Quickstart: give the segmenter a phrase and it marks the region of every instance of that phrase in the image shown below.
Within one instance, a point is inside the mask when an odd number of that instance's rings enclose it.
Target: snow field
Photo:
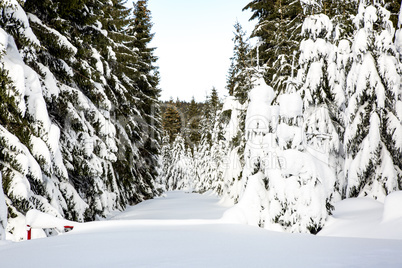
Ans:
[[[177,267],[401,267],[402,235],[398,240],[330,237],[305,234],[293,234],[269,231],[253,226],[238,224],[227,224],[219,218],[228,207],[221,205],[218,198],[210,194],[202,195],[179,192],[168,192],[165,197],[150,200],[129,208],[124,212],[112,216],[110,220],[87,223],[79,225],[72,231],[59,236],[16,243],[0,241],[0,257],[2,267]],[[367,224],[373,220],[372,213],[376,212],[382,217],[382,203],[368,199],[360,198],[343,201],[337,204],[333,218],[332,229],[326,233],[334,235],[346,227],[334,228],[334,224],[349,218],[350,223],[358,224],[358,219]],[[389,233],[400,231],[402,218],[399,216],[397,225]],[[391,198],[392,203],[401,197],[400,193]]]

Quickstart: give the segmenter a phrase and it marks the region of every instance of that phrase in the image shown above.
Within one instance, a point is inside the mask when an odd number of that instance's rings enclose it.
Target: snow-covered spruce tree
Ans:
[[[400,114],[397,110],[400,106],[401,83],[400,79],[401,73],[397,58],[397,51],[393,42],[394,28],[390,20],[390,13],[377,2],[370,4],[371,1],[361,1],[355,21],[356,31],[355,38],[352,46],[353,60],[352,66],[348,76],[347,87],[348,104],[347,109],[347,125],[345,135],[346,158],[345,167],[348,197],[368,196],[381,200],[389,193],[399,189],[398,180],[401,176],[401,161],[400,157],[401,145],[400,137],[401,129],[401,119]]]
[[[303,145],[303,137],[302,118],[303,102],[295,87],[300,84],[306,83],[306,76],[312,62],[318,61],[329,56],[319,51],[312,55],[304,55],[308,60],[299,73],[301,82],[296,84],[290,71],[283,85],[285,88],[275,90],[282,93],[277,96],[272,88],[268,86],[262,77],[256,76],[253,88],[249,94],[250,100],[247,111],[247,118],[245,126],[245,137],[247,141],[244,154],[245,164],[242,174],[242,180],[238,188],[240,198],[238,204],[231,210],[226,213],[224,218],[258,226],[273,230],[283,230],[291,232],[304,232],[317,233],[323,226],[331,208],[331,197],[335,181],[334,171],[329,168],[328,164],[317,160]],[[310,25],[314,26],[314,21],[306,21]],[[314,4],[314,13],[318,7]],[[313,38],[322,38],[322,36],[316,36]],[[321,81],[320,75],[316,81]],[[328,115],[325,120],[331,120]],[[271,105],[275,101],[278,105]],[[322,99],[320,103],[326,103]],[[329,65],[325,63],[324,68]],[[311,73],[309,79],[313,78]]]
[[[223,108],[220,114],[219,119],[222,129],[222,135],[221,150],[224,148],[223,154],[225,155],[222,175],[222,187],[219,193],[225,200],[236,203],[241,191],[240,183],[242,166],[244,165],[244,149],[246,144],[244,130],[245,126],[246,110],[248,103],[248,96],[249,92],[252,87],[252,73],[256,72],[252,68],[250,47],[247,42],[246,34],[238,22],[235,25],[235,36],[233,39],[234,45],[230,68],[228,72],[226,89],[227,88],[230,96],[225,99]]]
[[[298,79],[298,84],[302,85],[300,90],[303,101],[303,113],[304,121],[303,126],[305,150],[315,157],[325,165],[331,167],[333,173],[338,179],[333,187],[336,190],[334,198],[338,200],[341,198],[344,185],[343,180],[343,167],[342,144],[344,128],[344,106],[345,102],[344,89],[344,76],[345,64],[337,65],[337,58],[339,58],[339,62],[343,59],[342,50],[338,52],[337,48],[333,43],[333,25],[328,16],[321,13],[307,16],[303,24],[302,32],[305,39],[301,41],[300,48]],[[313,3],[311,7],[304,3],[305,9],[319,11],[320,7]]]
[[[304,232],[317,233],[324,224],[329,211],[328,202],[331,192],[327,191],[335,180],[329,169],[324,166],[309,153],[305,151],[302,145],[302,129],[301,125],[302,109],[302,100],[298,92],[282,94],[278,100],[279,105],[271,105],[276,96],[273,89],[267,85],[263,79],[259,77],[250,93],[250,103],[247,111],[246,130],[246,137],[247,143],[244,156],[246,163],[242,172],[242,191],[238,204],[226,213],[224,219],[260,226],[272,230],[279,230],[291,232]]]
[[[164,141],[161,148],[162,154],[162,172],[160,175],[160,180],[167,190],[190,190],[190,179],[193,180],[194,176],[194,172],[192,169],[194,165],[191,153],[186,145],[186,142],[182,135],[184,122],[181,115],[176,104],[171,99],[166,105],[165,111],[163,115],[163,119]]]
[[[212,189],[210,178],[211,176],[215,177],[213,172],[216,172],[215,166],[211,166],[211,146],[206,137],[201,135],[201,140],[196,152],[195,151],[194,158],[195,179],[194,186],[194,191],[196,192],[203,193],[207,191]]]
[[[233,96],[230,96],[225,99],[220,117],[220,119],[224,128],[222,135],[224,140],[225,149],[222,153],[226,154],[223,169],[223,182],[221,194],[223,199],[232,202],[237,203],[240,192],[240,185],[241,173],[243,166],[239,151],[244,152],[245,138],[244,131],[241,127],[241,123],[242,117],[245,112],[245,105],[241,105],[239,101]]]
[[[105,204],[101,204],[100,199],[106,200],[109,198],[100,198],[100,192],[103,187],[101,162],[97,155],[91,164],[90,161],[96,141],[104,144],[104,139],[106,135],[102,138],[92,132],[99,131],[102,123],[98,122],[98,128],[87,129],[85,122],[92,127],[99,117],[108,124],[104,116],[97,112],[96,105],[101,105],[106,109],[110,108],[104,101],[105,94],[100,83],[96,86],[91,77],[91,71],[98,68],[92,69],[88,62],[94,52],[99,53],[90,45],[78,49],[72,34],[72,29],[93,25],[96,19],[96,12],[84,13],[85,9],[90,8],[83,4],[70,5],[69,1],[65,3],[49,2],[37,3],[33,1],[27,1],[24,7],[30,14],[28,15],[32,29],[44,48],[38,51],[38,61],[30,63],[37,71],[43,73],[44,89],[44,94],[49,112],[52,116],[55,123],[60,127],[60,138],[56,138],[60,145],[66,167],[67,174],[63,174],[83,196],[87,197],[86,203],[93,207],[93,211],[88,207],[85,215],[74,213],[75,200],[71,199],[66,212],[70,210],[68,217],[76,220],[89,219],[97,213],[101,213]],[[86,97],[90,98],[90,102],[86,108],[82,104],[82,100]],[[84,119],[85,113],[92,111],[92,120]],[[82,34],[82,38],[86,38],[87,34]],[[105,171],[110,167],[105,165]],[[53,23],[60,20],[59,24]],[[85,56],[79,57],[80,53]],[[94,28],[100,31],[99,27]]]
[[[52,123],[43,97],[44,91],[39,76],[32,68],[28,67],[25,63],[38,60],[36,50],[41,44],[32,31],[26,14],[20,5],[15,1],[7,1],[0,5],[2,17],[1,24],[1,88],[2,118],[0,124],[0,144],[1,150],[0,167],[3,178],[3,188],[8,209],[8,218],[7,230],[15,240],[22,240],[26,235],[23,221],[24,213],[31,208],[36,208],[59,217],[65,216],[69,210],[69,202],[75,202],[75,209],[70,211],[76,214],[79,219],[83,219],[87,206],[69,182],[66,168],[63,162],[58,141],[60,130],[56,125]]]
[[[238,203],[224,214],[224,219],[233,220],[252,225],[260,226],[264,226],[264,221],[267,216],[269,203],[267,197],[268,194],[266,186],[267,181],[264,175],[264,162],[265,154],[271,146],[269,138],[271,138],[270,132],[273,132],[272,125],[276,125],[271,119],[275,119],[276,109],[271,107],[271,103],[275,96],[273,89],[267,85],[262,77],[253,77],[255,80],[253,87],[249,95],[250,101],[248,107],[245,128],[245,138],[247,142],[244,151],[245,164],[241,173],[241,180],[235,179],[229,189],[235,199]],[[233,193],[234,189],[238,192]]]
[[[128,28],[125,33],[134,36],[135,40],[127,46],[138,53],[138,62],[133,66],[137,72],[135,78],[136,95],[140,100],[136,102],[136,106],[140,112],[143,119],[143,124],[141,131],[143,142],[138,148],[143,162],[137,164],[140,173],[148,187],[152,185],[152,181],[158,176],[157,170],[158,158],[160,147],[160,138],[161,122],[160,107],[158,99],[160,94],[160,89],[158,88],[159,78],[158,68],[155,65],[157,58],[154,54],[155,48],[148,47],[155,34],[151,33],[152,24],[151,19],[152,17],[149,9],[147,0],[141,0],[134,3],[133,18]],[[150,197],[153,194],[151,190]]]
[[[212,189],[212,182],[217,179],[217,166],[213,159],[212,154],[213,156],[212,148],[215,142],[213,133],[216,120],[216,116],[219,108],[218,105],[219,100],[216,89],[214,87],[211,92],[211,95],[207,97],[204,103],[204,108],[202,111],[202,115],[200,119],[199,125],[200,131],[200,141],[197,147],[196,158],[194,158],[195,178],[196,180],[194,184],[194,191],[202,193]]]
[[[172,160],[171,143],[169,142],[169,138],[166,134],[166,131],[162,137],[161,150],[161,152],[159,158],[159,164],[160,170],[159,175],[157,179],[157,183],[159,184],[162,189],[162,191],[166,191],[166,189],[167,183],[166,185],[168,171],[170,166],[171,166]]]
[[[204,106],[203,114],[200,120],[200,142],[197,148],[197,156],[195,164],[196,174],[197,180],[194,187],[194,191],[204,192],[209,190],[220,191],[222,183],[221,178],[224,156],[222,130],[222,124],[220,120],[220,114],[221,104],[216,90],[214,87],[211,91],[211,95],[207,97]]]
[[[234,89],[236,84],[235,81],[235,77],[237,72],[236,70],[235,59],[233,56],[231,59],[231,63],[229,68],[226,81],[227,83],[226,87],[228,91],[229,96],[233,96],[234,94]]]
[[[228,166],[228,157],[227,153],[229,148],[229,145],[224,135],[226,130],[227,123],[225,118],[221,116],[221,112],[219,111],[217,112],[215,125],[213,131],[212,139],[211,154],[211,166],[213,170],[211,174],[210,180],[212,185],[212,190],[216,192],[217,194],[222,195],[224,187],[224,173]]]
[[[248,99],[248,95],[252,87],[252,74],[256,71],[251,68],[253,66],[250,53],[250,48],[246,34],[243,30],[241,25],[238,22],[234,25],[235,29],[233,43],[233,55],[231,59],[232,63],[228,73],[226,87],[229,91],[229,95],[234,97],[239,103],[245,107],[247,107]],[[240,125],[239,132],[235,134],[238,135],[235,143],[232,147],[242,146],[240,154],[243,153],[245,142],[243,137],[244,135],[244,128],[246,112],[243,109],[238,115],[239,123]]]
[[[292,75],[292,65],[294,55],[293,52],[297,51],[301,39],[300,30],[303,20],[303,15],[302,8],[299,1],[287,0],[266,1],[264,0],[253,0],[243,9],[249,9],[253,14],[250,20],[259,19],[250,37],[258,37],[261,41],[261,46],[254,48],[252,52],[254,58],[256,55],[256,49],[259,49],[260,62],[267,70],[264,74],[265,80],[270,82],[276,91],[284,91],[286,87],[286,82]]]
[[[4,65],[3,77],[11,82],[4,88],[7,106],[1,107],[8,110],[8,122],[2,121],[1,132],[2,158],[1,167],[6,201],[10,212],[8,230],[13,233],[16,241],[26,235],[18,232],[25,227],[16,225],[29,208],[35,208],[50,214],[75,220],[91,220],[97,216],[104,216],[112,209],[122,209],[128,203],[132,204],[153,196],[155,192],[150,174],[154,174],[153,168],[143,164],[152,158],[147,157],[140,148],[147,146],[143,133],[149,133],[149,129],[139,127],[144,117],[147,97],[139,98],[137,94],[141,89],[146,90],[138,81],[140,74],[127,62],[139,62],[138,48],[125,45],[136,38],[124,33],[129,22],[126,17],[129,12],[119,1],[96,2],[89,0],[84,2],[70,1],[32,1],[26,0],[22,8],[15,0],[1,6],[2,14],[1,26],[9,35],[2,32],[2,42],[5,52],[1,61]],[[152,147],[148,152],[157,153]],[[14,72],[15,68],[22,71]]]
[[[164,173],[166,188],[168,190],[177,190],[192,191],[193,187],[194,173],[195,175],[193,159],[190,149],[186,149],[185,142],[184,138],[179,134],[178,134],[175,139],[171,146],[171,151],[170,155],[171,157],[171,161],[168,166],[165,175]]]
[[[251,87],[251,74],[250,70],[251,64],[249,55],[250,49],[246,35],[240,23],[236,22],[234,26],[235,30],[233,40],[234,45],[233,52],[233,56],[231,60],[233,64],[232,69],[229,74],[227,82],[227,86],[229,90],[229,94],[232,90],[234,95],[243,105],[248,99],[248,93]]]

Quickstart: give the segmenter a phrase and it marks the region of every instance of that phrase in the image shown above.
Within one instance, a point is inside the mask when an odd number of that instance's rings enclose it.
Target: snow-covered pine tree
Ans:
[[[197,158],[194,164],[196,168],[197,180],[194,187],[196,191],[204,192],[210,190],[221,189],[221,177],[220,177],[222,166],[224,160],[222,157],[222,138],[221,134],[222,124],[219,122],[221,105],[217,91],[214,87],[205,102],[202,116],[200,120],[200,142],[197,148]]]
[[[216,89],[212,87],[211,94],[207,96],[205,101],[204,108],[202,112],[202,116],[201,116],[199,125],[200,127],[200,134],[201,138],[200,142],[202,143],[204,139],[211,147],[212,145],[212,140],[213,130],[217,119],[217,115],[220,110],[220,102],[218,94]]]
[[[390,19],[390,13],[377,1],[371,5],[371,1],[361,1],[355,21],[356,32],[352,47],[353,61],[347,80],[347,95],[348,99],[347,114],[347,125],[345,135],[346,158],[345,167],[348,197],[369,196],[382,201],[388,193],[399,189],[398,180],[401,176],[400,161],[400,148],[401,119],[400,114],[397,110],[400,106],[401,83],[400,79],[401,73],[398,63],[397,49],[392,41],[395,30]]]
[[[221,111],[218,111],[216,117],[216,121],[213,129],[212,138],[211,154],[210,165],[212,169],[210,174],[210,182],[213,191],[222,196],[223,189],[224,179],[224,172],[228,167],[228,155],[227,155],[229,144],[224,135],[225,133],[225,129],[227,125],[226,118],[221,116]]]
[[[211,164],[211,146],[207,139],[203,136],[201,136],[201,140],[196,152],[195,151],[194,164],[195,174],[194,191],[196,192],[203,193],[212,189],[211,183],[209,179],[214,171],[210,164]]]
[[[244,129],[241,128],[241,118],[245,112],[245,106],[248,104],[241,105],[239,101],[233,96],[230,96],[225,99],[221,113],[220,119],[224,128],[222,135],[224,140],[225,149],[222,153],[226,155],[223,167],[222,188],[221,194],[223,199],[237,204],[240,191],[239,184],[240,186],[241,173],[243,166],[239,151],[244,152],[245,140]],[[243,123],[245,120],[243,116]]]
[[[234,42],[233,55],[230,68],[228,72],[226,89],[227,88],[230,96],[225,99],[219,120],[221,125],[222,131],[223,142],[221,142],[221,149],[225,157],[225,164],[221,172],[221,189],[219,192],[225,200],[236,203],[238,200],[242,187],[240,186],[241,172],[244,163],[245,133],[244,133],[246,114],[246,108],[248,104],[249,92],[252,87],[252,74],[256,71],[252,67],[251,53],[246,34],[238,22],[234,25],[235,29],[233,41]]]
[[[60,128],[51,121],[44,98],[45,92],[37,73],[25,63],[38,61],[38,57],[36,53],[41,44],[33,32],[27,15],[17,1],[7,1],[0,5],[2,17],[1,30],[1,79],[2,117],[0,129],[0,144],[1,150],[0,167],[3,178],[3,188],[8,209],[9,222],[6,229],[16,241],[25,238],[25,226],[20,224],[26,211],[31,208],[36,208],[58,217],[75,215],[77,219],[82,220],[88,206],[84,202],[69,182],[66,168],[63,162],[59,142]],[[69,205],[73,203],[74,207],[70,209]]]
[[[192,191],[195,186],[196,188],[197,174],[200,172],[194,168],[198,165],[194,157],[197,152],[191,149],[197,150],[197,146],[186,141],[183,136],[183,130],[182,125],[185,125],[184,119],[176,106],[177,106],[179,102],[173,103],[172,99],[166,104],[166,108],[163,115],[164,141],[162,147],[161,164],[162,162],[162,172],[160,175],[160,179],[165,186],[166,190],[179,190]]]
[[[155,34],[151,33],[152,23],[151,18],[152,18],[150,10],[148,8],[148,0],[139,0],[134,4],[133,13],[133,18],[125,33],[134,36],[135,40],[127,46],[138,53],[138,60],[133,66],[137,72],[135,81],[136,95],[139,99],[136,103],[136,108],[140,111],[143,122],[141,128],[141,132],[143,143],[138,146],[140,155],[142,159],[142,163],[137,166],[141,175],[146,183],[146,187],[152,187],[152,182],[158,176],[157,172],[158,166],[158,156],[160,148],[161,113],[158,99],[160,94],[160,89],[158,88],[159,78],[158,68],[155,65],[157,58],[154,54],[155,48],[148,47]],[[153,194],[152,191],[148,193],[150,198]]]
[[[130,81],[142,80],[126,62],[138,62],[137,48],[127,46],[128,42],[136,39],[132,36],[123,34],[128,24],[127,16],[129,12],[119,0],[103,2],[87,1],[25,1],[22,6],[16,1],[1,2],[2,24],[1,41],[4,51],[1,61],[4,65],[3,77],[10,82],[5,94],[7,106],[2,106],[9,114],[9,122],[14,121],[12,125],[2,120],[0,129],[1,153],[5,160],[0,163],[6,200],[10,212],[10,223],[8,227],[17,240],[26,235],[18,232],[25,227],[16,225],[28,209],[35,208],[50,214],[75,220],[91,220],[98,216],[104,216],[111,210],[124,208],[125,204],[138,202],[155,194],[150,174],[155,174],[146,165],[136,166],[131,163],[144,163],[159,153],[151,148],[152,157],[146,157],[141,148],[146,144],[143,133],[149,133],[149,129],[139,127],[138,122],[143,121],[145,104],[139,109],[141,99],[136,95],[141,89],[139,84]],[[18,67],[21,72],[8,72]],[[149,74],[154,75],[154,71],[150,69]]]
[[[250,103],[247,111],[246,130],[247,144],[245,150],[245,156],[246,164],[242,172],[241,193],[239,203],[225,214],[224,219],[233,220],[263,227],[272,230],[283,230],[291,232],[304,232],[317,233],[324,224],[329,211],[328,202],[330,195],[329,189],[333,186],[335,179],[328,168],[302,148],[302,128],[300,122],[302,114],[302,100],[298,92],[282,94],[278,100],[279,105],[271,105],[276,96],[273,89],[267,85],[263,79],[258,78],[250,94]],[[281,140],[289,142],[291,147],[280,145]]]
[[[341,80],[345,65],[336,65],[337,57],[343,60],[342,55],[337,55],[337,48],[333,43],[333,34],[334,30],[333,25],[329,17],[324,14],[320,13],[314,15],[310,15],[305,18],[302,29],[302,33],[304,37],[300,45],[300,49],[298,77],[298,84],[302,85],[300,90],[303,101],[303,113],[304,121],[303,126],[304,140],[303,144],[307,152],[311,154],[325,165],[331,168],[332,172],[339,180],[336,181],[332,188],[336,190],[336,199],[338,200],[342,197],[343,181],[343,167],[342,144],[344,128],[343,121],[343,112],[345,100],[344,91],[344,81]],[[306,10],[310,10],[316,13],[320,11],[322,3],[314,3],[308,2],[303,4]]]
[[[31,63],[34,68],[46,75],[41,79],[49,81],[55,84],[45,83],[45,95],[49,112],[60,127],[60,141],[61,149],[68,174],[65,178],[70,180],[74,186],[82,195],[89,205],[85,215],[85,220],[94,219],[95,214],[102,214],[110,204],[102,203],[101,200],[110,200],[107,191],[102,191],[105,186],[105,179],[111,166],[103,163],[103,158],[94,153],[95,143],[108,149],[107,139],[110,121],[97,110],[96,106],[100,106],[106,110],[110,109],[99,74],[93,72],[100,72],[101,62],[96,61],[99,47],[94,43],[84,47],[79,44],[78,38],[82,42],[91,35],[100,34],[100,27],[95,23],[101,7],[88,6],[82,3],[74,3],[70,2],[62,3],[53,2],[39,3],[32,1],[26,1],[24,8],[31,13],[29,17],[31,26],[45,49],[38,51],[38,63]],[[75,38],[73,29],[83,29],[90,25],[94,25],[93,33],[83,32],[81,37]],[[69,205],[72,212],[68,217],[76,219],[83,218],[73,211],[75,205],[73,199]],[[110,151],[106,149],[103,153],[114,159],[114,148]],[[83,98],[88,98],[90,103],[86,107],[82,105]],[[49,17],[47,10],[54,10]],[[91,13],[85,12],[86,9],[93,9]],[[84,117],[87,112],[91,117]],[[56,25],[54,21],[62,22]],[[59,82],[61,86],[54,86]],[[90,60],[95,64],[89,64]],[[111,194],[116,199],[115,194]]]
[[[233,56],[231,59],[233,65],[229,71],[226,88],[230,91],[233,91],[233,95],[238,102],[246,108],[248,101],[248,95],[252,87],[252,75],[256,71],[252,69],[253,64],[252,64],[250,48],[246,34],[243,30],[241,25],[237,22],[234,26],[235,27],[234,38],[232,39],[234,44],[233,51]],[[244,136],[244,131],[246,112],[243,108],[238,115],[240,126],[238,136],[234,145],[232,148],[239,146],[242,143],[240,154],[242,154],[245,145]]]
[[[247,115],[245,123],[245,138],[247,142],[244,151],[245,164],[241,174],[241,179],[225,175],[225,190],[224,195],[234,198],[238,203],[224,215],[224,219],[229,220],[235,219],[244,223],[257,226],[264,226],[264,221],[267,216],[269,203],[267,197],[267,181],[264,175],[265,165],[265,155],[271,146],[270,137],[269,132],[273,133],[272,124],[276,125],[274,121],[276,120],[276,109],[270,106],[275,96],[274,90],[266,84],[262,77],[253,77],[255,81],[252,89],[248,95],[250,100],[247,111]],[[239,162],[231,155],[238,152],[232,150],[230,159]],[[230,183],[228,188],[227,184],[229,179]],[[230,182],[231,178],[234,182]]]
[[[167,183],[166,184],[168,171],[171,165],[172,161],[172,155],[171,144],[169,141],[169,136],[164,131],[164,135],[162,137],[161,149],[161,153],[159,157],[159,164],[160,170],[159,175],[157,179],[157,184],[162,188],[161,190],[162,192],[166,191]]]
[[[301,38],[300,34],[300,30],[303,20],[303,15],[302,8],[299,1],[287,0],[266,1],[264,0],[253,0],[243,9],[249,9],[253,14],[250,20],[259,19],[250,37],[258,37],[261,41],[261,45],[259,48],[259,58],[261,65],[267,69],[264,75],[265,80],[270,82],[276,91],[284,91],[286,87],[286,82],[292,75],[293,52],[298,50]],[[255,57],[257,48],[253,48],[253,57]]]
[[[164,178],[167,190],[177,190],[192,191],[194,183],[193,182],[195,172],[194,171],[194,166],[191,152],[186,148],[184,139],[179,133],[175,139],[171,146],[171,161],[167,169],[166,174],[164,174]]]
[[[233,94],[243,105],[248,99],[248,93],[251,87],[251,73],[250,69],[251,65],[249,53],[250,53],[250,48],[248,43],[248,39],[240,23],[236,22],[234,26],[235,30],[233,39],[234,47],[233,52],[233,56],[231,60],[234,64],[234,69],[230,71],[228,78],[227,86],[231,92],[231,88],[233,88]]]
[[[262,77],[258,77],[250,94],[250,102],[247,110],[246,135],[247,143],[244,156],[246,163],[242,173],[243,180],[241,184],[244,190],[240,195],[240,200],[233,210],[224,215],[226,219],[234,218],[248,224],[257,225],[273,230],[285,230],[291,232],[304,232],[317,233],[322,227],[331,208],[331,190],[334,186],[335,180],[334,172],[328,168],[328,159],[325,164],[317,160],[303,145],[302,111],[303,107],[301,98],[295,87],[299,84],[304,85],[309,90],[306,76],[311,63],[322,60],[321,68],[315,69],[316,80],[317,84],[323,81],[322,68],[326,68],[329,55],[320,51],[300,56],[309,59],[305,62],[301,60],[304,68],[299,73],[300,83],[295,83],[293,79],[287,79],[287,92],[276,96],[273,89],[267,85]],[[321,21],[316,26],[314,20],[306,21],[307,36],[314,35],[313,46],[308,52],[315,48],[314,41],[318,38],[323,38],[326,34],[330,35],[327,30],[321,31]],[[315,88],[317,96],[326,92],[319,92],[319,88]],[[327,111],[326,122],[331,121]],[[315,3],[311,10],[317,11]],[[274,100],[280,105],[271,105]],[[307,102],[307,107],[316,104]],[[325,100],[317,98],[324,104]],[[303,71],[307,72],[303,77]],[[309,79],[313,78],[311,73]],[[318,48],[326,49],[322,46]]]

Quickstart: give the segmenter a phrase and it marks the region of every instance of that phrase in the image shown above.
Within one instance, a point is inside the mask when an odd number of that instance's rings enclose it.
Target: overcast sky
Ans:
[[[155,54],[159,57],[158,64],[161,78],[160,86],[162,90],[161,99],[166,100],[177,98],[189,101],[194,96],[197,101],[204,101],[207,94],[209,94],[212,87],[216,87],[221,97],[228,95],[225,88],[227,71],[230,65],[230,58],[233,52],[233,26],[237,19],[249,35],[256,21],[249,22],[250,12],[242,12],[242,8],[252,0],[149,0],[148,8],[152,11],[152,20],[154,24],[152,31],[156,34],[150,46],[157,47]]]

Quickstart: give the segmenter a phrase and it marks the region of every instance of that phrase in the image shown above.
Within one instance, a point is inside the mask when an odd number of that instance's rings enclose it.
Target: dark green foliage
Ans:
[[[14,12],[9,13],[4,11],[7,9],[16,10],[16,6],[10,6],[10,4],[4,1],[0,1],[0,28],[4,29],[8,33],[14,37],[17,47],[20,49],[26,48],[29,51],[32,47],[36,48],[36,45],[31,42],[23,33],[25,28],[24,23],[20,21],[14,16]]]
[[[251,81],[252,69],[251,71],[252,64],[250,56],[250,49],[246,35],[241,26],[239,22],[236,22],[234,26],[235,30],[234,34],[233,43],[234,43],[233,56],[231,59],[231,66],[229,70],[227,81],[227,86],[226,86],[229,91],[229,95],[234,95],[243,105],[248,99],[248,93],[251,88]]]
[[[186,148],[190,148],[193,153],[195,148],[200,145],[202,133],[202,123],[205,114],[208,109],[208,102],[196,102],[194,98],[189,102],[183,101],[177,99],[174,103],[173,100],[162,102],[161,109],[163,116],[164,114],[162,124],[164,126],[164,130],[166,131],[165,126],[169,128],[170,127],[165,125],[167,124],[165,116],[169,109],[173,107],[178,114],[176,115],[179,119],[181,123],[180,132],[183,133]],[[165,133],[169,137],[170,137],[169,133]],[[176,132],[179,133],[179,131]]]
[[[190,103],[188,114],[189,121],[188,122],[187,126],[189,133],[189,142],[192,146],[193,149],[195,147],[194,146],[199,144],[201,138],[200,125],[201,115],[201,111],[199,107],[195,101],[194,97],[193,97]]]
[[[1,67],[0,68],[0,124],[13,133],[19,133],[23,134],[22,125],[24,120],[20,114],[17,104],[13,95],[15,94],[15,88],[13,85],[11,80],[8,75],[8,71]]]
[[[213,87],[210,94],[207,98],[205,102],[205,106],[203,112],[202,118],[200,122],[201,138],[201,143],[208,143],[211,147],[213,143],[212,137],[213,138],[214,131],[215,125],[217,121],[219,112],[222,107],[222,105],[219,99],[216,88]]]
[[[172,100],[167,104],[165,105],[166,109],[163,115],[163,129],[169,138],[168,143],[173,143],[176,137],[181,131],[182,126],[182,122],[180,114],[177,108],[173,102]]]
[[[0,125],[13,134],[26,144],[28,144],[30,135],[32,131],[27,120],[22,116],[14,97],[16,90],[11,80],[8,75],[8,71],[1,67],[0,68]],[[16,156],[20,153],[15,146],[14,146],[4,137],[0,136],[0,171],[2,174],[2,179],[4,192],[7,193],[10,189],[12,180],[16,174],[23,171],[23,167],[16,161]],[[29,204],[27,200],[16,198],[12,195],[8,196],[19,211],[28,211]]]

